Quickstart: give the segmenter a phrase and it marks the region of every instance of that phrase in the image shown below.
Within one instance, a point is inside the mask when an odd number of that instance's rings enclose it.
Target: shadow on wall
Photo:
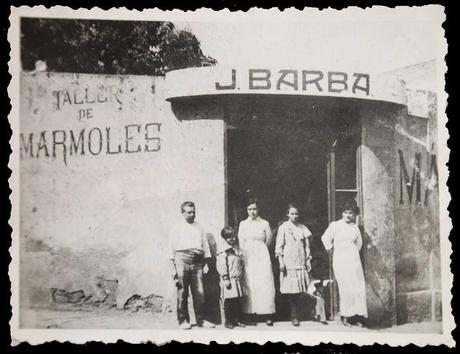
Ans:
[[[146,198],[125,205],[86,235],[78,235],[78,244],[73,247],[64,246],[61,242],[62,238],[56,236],[46,241],[34,241],[34,237],[26,235],[21,257],[21,306],[25,308],[42,307],[65,302],[89,304],[93,300],[99,303],[113,304],[114,300],[118,308],[122,308],[133,295],[144,297],[151,295],[159,296],[169,300],[175,289],[167,271],[168,261],[165,256],[168,228],[173,222],[168,219],[162,220],[163,210],[170,208],[173,216],[177,214],[177,206],[174,200],[170,202],[158,199]],[[114,281],[117,285],[111,291],[105,282]],[[110,302],[105,298],[104,292],[109,293]],[[34,247],[26,247],[30,243]]]
[[[116,306],[116,298],[119,286],[117,273],[120,274],[119,262],[126,254],[120,251],[101,249],[72,250],[67,247],[51,247],[46,242],[40,241],[48,248],[37,250],[28,248],[21,254],[21,307],[28,308],[71,305],[110,308]],[[104,262],[99,261],[104,258]]]
[[[57,310],[84,310],[89,311],[97,309],[107,310],[117,307],[129,312],[146,311],[160,313],[173,311],[171,296],[152,293],[143,296],[138,294],[139,288],[131,288],[131,296],[126,299],[120,295],[120,280],[126,278],[122,269],[117,266],[110,271],[101,267],[100,256],[110,265],[125,264],[126,254],[113,254],[109,251],[98,250],[96,255],[89,252],[83,254],[66,249],[54,249],[50,248],[46,254],[37,255],[37,252],[30,252],[29,257],[40,256],[41,260],[40,266],[41,270],[50,269],[50,276],[41,286],[36,282],[32,283],[28,281],[26,286],[27,292],[27,297],[22,299],[22,306],[29,308],[49,308]],[[219,320],[219,287],[216,291],[215,287],[217,274],[214,266],[208,276],[209,282],[207,289],[210,302],[207,307],[211,319]],[[103,275],[94,276],[90,275],[98,272],[120,277],[115,279],[107,278]],[[116,305],[122,298],[121,306]],[[52,276],[57,274],[58,272],[62,276]]]

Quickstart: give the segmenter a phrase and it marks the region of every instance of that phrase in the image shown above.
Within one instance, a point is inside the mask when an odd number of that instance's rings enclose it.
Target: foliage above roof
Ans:
[[[216,60],[203,54],[198,40],[192,33],[185,30],[178,30],[171,22],[126,21],[48,19],[23,18],[21,22],[21,57],[23,70],[34,70],[36,61],[46,62],[46,66],[48,71],[63,72],[113,74],[164,75],[166,71],[191,67],[207,66],[216,64]]]

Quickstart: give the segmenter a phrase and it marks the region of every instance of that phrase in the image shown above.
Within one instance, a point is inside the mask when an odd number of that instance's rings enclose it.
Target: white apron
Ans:
[[[275,313],[275,290],[272,266],[267,245],[271,243],[272,235],[268,222],[258,216],[255,220],[247,219],[241,222],[239,227],[238,234],[241,249],[243,250],[244,258],[245,290],[246,295],[243,300],[243,312],[250,314],[270,314]]]

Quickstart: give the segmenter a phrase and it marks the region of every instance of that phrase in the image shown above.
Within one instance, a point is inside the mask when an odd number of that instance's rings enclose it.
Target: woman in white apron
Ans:
[[[238,236],[240,247],[243,251],[246,289],[246,295],[243,300],[243,313],[250,314],[264,315],[267,325],[272,326],[273,322],[272,316],[275,312],[275,292],[274,279],[271,261],[268,248],[272,240],[272,233],[268,222],[258,216],[257,200],[251,198],[247,204],[248,218],[240,222]]]
[[[333,254],[332,259],[332,264],[335,278],[338,285],[340,313],[342,319],[342,323],[346,326],[350,326],[350,318],[357,318],[356,324],[362,327],[364,318],[367,318],[367,312],[365,282],[364,274],[359,252],[362,246],[362,237],[359,229],[355,222],[356,218],[356,209],[352,203],[347,203],[343,209],[342,215],[342,219],[331,223],[321,238],[326,250],[332,250]]]

